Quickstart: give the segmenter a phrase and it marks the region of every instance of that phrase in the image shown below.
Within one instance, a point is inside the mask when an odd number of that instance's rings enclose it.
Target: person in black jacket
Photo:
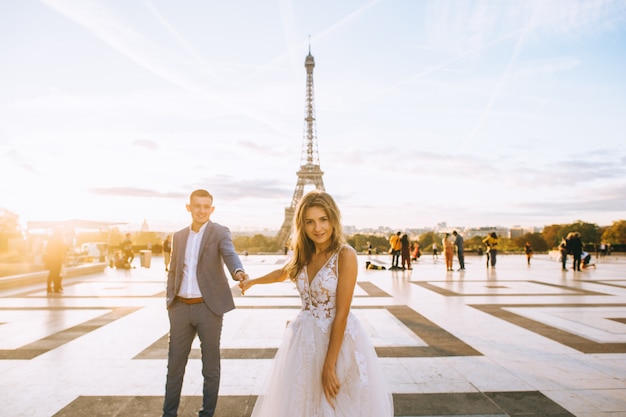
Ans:
[[[581,257],[583,250],[583,246],[582,241],[578,232],[570,232],[567,237],[567,249],[570,254],[572,254],[573,260],[573,265],[572,267],[574,271],[581,271]]]

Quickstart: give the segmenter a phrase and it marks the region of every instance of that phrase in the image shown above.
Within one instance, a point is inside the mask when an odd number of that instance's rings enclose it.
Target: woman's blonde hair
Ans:
[[[293,281],[305,265],[309,263],[315,251],[315,246],[313,241],[306,235],[305,222],[305,214],[307,210],[312,207],[319,207],[325,211],[329,219],[332,229],[331,241],[327,251],[332,252],[338,249],[346,242],[341,225],[341,214],[333,198],[326,192],[317,190],[313,190],[304,195],[298,204],[294,216],[290,248],[293,252],[293,255],[284,267],[284,269]]]

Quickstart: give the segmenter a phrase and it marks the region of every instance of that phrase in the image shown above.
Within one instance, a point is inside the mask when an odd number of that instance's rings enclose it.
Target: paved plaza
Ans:
[[[360,271],[352,309],[371,335],[395,402],[395,416],[567,416],[590,417],[626,416],[626,256],[613,256],[597,261],[597,270],[563,272],[559,263],[544,255],[536,255],[528,267],[523,255],[499,256],[496,269],[485,268],[485,257],[468,256],[465,272],[446,272],[443,257],[436,262],[427,254],[408,271],[365,270],[366,256],[359,256]],[[101,273],[65,279],[63,295],[46,295],[45,284],[18,286],[0,289],[0,417],[160,417],[165,382],[168,324],[164,298],[166,274],[161,257],[152,257],[151,268],[141,268],[137,258],[133,270],[106,269]],[[292,282],[254,287],[242,297],[233,281],[237,309],[225,315],[222,343],[222,376],[217,417],[249,417],[288,321],[296,315],[300,302]],[[189,359],[179,417],[197,416],[203,390],[197,339]],[[242,256],[246,271],[254,278],[283,264],[283,256]],[[388,265],[390,258],[381,254],[376,261]]]

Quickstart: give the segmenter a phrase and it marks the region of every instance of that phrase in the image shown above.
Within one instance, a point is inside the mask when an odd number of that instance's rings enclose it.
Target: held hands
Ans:
[[[249,278],[248,274],[241,270],[238,270],[234,276],[234,279],[240,282],[245,280],[249,279]]]
[[[252,285],[252,281],[247,275],[245,279],[240,281],[239,283],[239,287],[241,288],[242,295],[244,295],[248,288],[250,288]]]

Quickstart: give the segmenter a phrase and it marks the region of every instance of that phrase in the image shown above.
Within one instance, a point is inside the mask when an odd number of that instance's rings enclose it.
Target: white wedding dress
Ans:
[[[297,277],[296,285],[302,300],[302,309],[297,316],[288,326],[282,343],[276,354],[269,378],[257,400],[251,417],[390,417],[394,415],[392,395],[388,390],[373,345],[357,318],[350,312],[336,367],[341,386],[333,409],[326,399],[322,387],[321,376],[329,341],[330,331],[336,309],[337,265],[339,252],[335,252],[312,280],[310,286],[306,268]],[[347,245],[345,249],[354,250]]]

